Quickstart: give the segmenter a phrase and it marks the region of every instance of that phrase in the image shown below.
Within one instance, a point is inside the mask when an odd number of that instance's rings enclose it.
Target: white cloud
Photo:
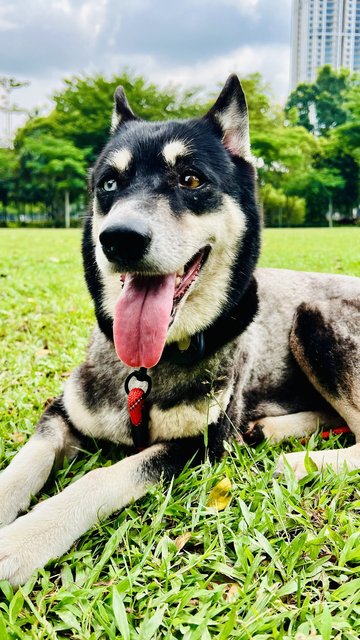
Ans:
[[[219,0],[202,0],[197,0],[203,3],[211,3],[219,5],[219,9],[221,12],[221,3],[236,8],[240,13],[245,14],[252,14],[256,13],[256,10],[259,6],[261,0]]]
[[[108,76],[122,71],[124,67],[161,85],[199,86],[215,91],[231,72],[236,71],[240,77],[258,71],[272,87],[275,98],[283,102],[288,94],[289,62],[290,0],[183,0],[174,4],[163,0],[58,0],[2,0],[0,8],[0,75],[7,75],[32,82],[30,87],[13,92],[14,102],[29,110],[45,105],[50,108],[49,96],[62,86],[62,78],[73,75],[99,73]],[[20,126],[25,116],[13,115],[14,126]],[[4,126],[4,117],[0,112],[0,139]]]
[[[241,77],[259,71],[262,75],[264,80],[270,84],[273,91],[273,97],[280,102],[285,102],[289,89],[290,48],[284,45],[267,45],[262,47],[255,47],[245,46],[232,51],[229,55],[213,57],[205,62],[197,62],[191,65],[183,65],[164,67],[163,64],[159,65],[156,58],[148,55],[142,55],[122,56],[120,61],[117,56],[107,56],[101,68],[90,63],[84,72],[90,74],[99,72],[109,76],[120,72],[126,66],[132,71],[143,75],[148,79],[162,86],[167,85],[177,85],[181,87],[202,86],[207,91],[214,91],[224,83],[230,73],[235,72]],[[39,106],[44,113],[51,108],[50,96],[54,91],[62,88],[62,82],[58,74],[54,73],[42,78],[32,77],[30,86],[16,91],[13,95],[15,103],[26,109],[33,109]],[[14,128],[21,126],[25,119],[25,115],[13,115],[13,124]],[[3,135],[2,117],[0,118],[0,139]]]
[[[156,62],[148,60],[147,74],[156,82],[162,84],[171,83],[186,86],[200,85],[211,89],[224,82],[230,73],[235,72],[241,77],[255,72],[260,72],[266,82],[270,82],[276,100],[284,101],[288,95],[289,85],[290,51],[289,46],[281,45],[252,46],[241,47],[224,56],[219,56],[211,58],[205,62],[198,62],[192,65],[184,65],[166,69],[157,67]]]
[[[7,6],[0,6],[0,32],[3,32],[17,28],[17,24],[15,19],[11,18],[12,10],[11,12],[11,7]]]

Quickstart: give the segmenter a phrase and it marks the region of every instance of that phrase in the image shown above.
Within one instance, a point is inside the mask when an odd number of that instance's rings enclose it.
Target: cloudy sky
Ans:
[[[231,71],[237,71],[240,76],[259,70],[271,85],[276,100],[285,100],[288,91],[290,55],[290,22],[291,0],[0,0],[0,74],[30,81],[30,86],[16,91],[13,98],[22,108],[47,107],[52,90],[61,87],[61,79],[75,73],[98,71],[106,75],[118,72],[125,66],[160,84],[202,85],[210,89],[223,82]],[[0,133],[2,138],[4,127],[4,118],[0,114]],[[21,116],[14,116],[14,125],[20,123]]]

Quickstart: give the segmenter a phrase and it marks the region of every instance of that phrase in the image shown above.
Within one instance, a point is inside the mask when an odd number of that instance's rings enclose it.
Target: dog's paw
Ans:
[[[49,555],[44,547],[41,535],[38,538],[39,533],[34,526],[29,526],[27,520],[28,516],[22,516],[16,520],[11,524],[0,530],[0,579],[6,579],[15,587],[24,584],[36,569],[43,567],[49,558]]]
[[[299,480],[307,475],[313,462],[314,470],[315,470],[316,461],[313,458],[313,452],[309,458],[309,463],[305,463],[306,452],[301,451],[299,452],[294,452],[286,454],[281,454],[275,468],[274,475],[280,475],[284,473],[286,465],[289,465],[293,471],[296,479]]]
[[[326,467],[330,467],[337,473],[345,469],[349,471],[360,468],[360,448],[358,444],[345,449],[333,450],[314,451],[308,452],[304,451],[282,454],[279,459],[274,472],[277,475],[284,473],[286,463],[292,468],[297,479],[301,479],[313,471],[320,470]]]
[[[36,569],[42,568],[51,559],[63,553],[68,545],[64,546],[61,534],[61,523],[50,517],[46,510],[41,508],[45,502],[28,514],[20,517],[12,523],[0,530],[0,580],[6,579],[15,587],[24,584]]]

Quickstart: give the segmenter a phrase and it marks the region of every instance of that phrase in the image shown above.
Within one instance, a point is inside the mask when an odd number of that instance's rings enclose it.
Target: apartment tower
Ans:
[[[299,82],[312,82],[316,77],[318,68],[328,63],[336,69],[344,66],[352,71],[360,71],[360,0],[293,0],[292,13],[291,58],[291,89],[294,89]]]

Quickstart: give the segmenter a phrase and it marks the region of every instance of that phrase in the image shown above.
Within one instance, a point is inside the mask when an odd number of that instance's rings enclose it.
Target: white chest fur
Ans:
[[[150,409],[150,441],[153,443],[178,438],[195,436],[203,433],[208,425],[215,422],[219,419],[221,412],[225,411],[230,399],[232,389],[229,387],[222,391],[208,396],[192,403],[182,403],[170,409],[162,410],[155,406]]]

